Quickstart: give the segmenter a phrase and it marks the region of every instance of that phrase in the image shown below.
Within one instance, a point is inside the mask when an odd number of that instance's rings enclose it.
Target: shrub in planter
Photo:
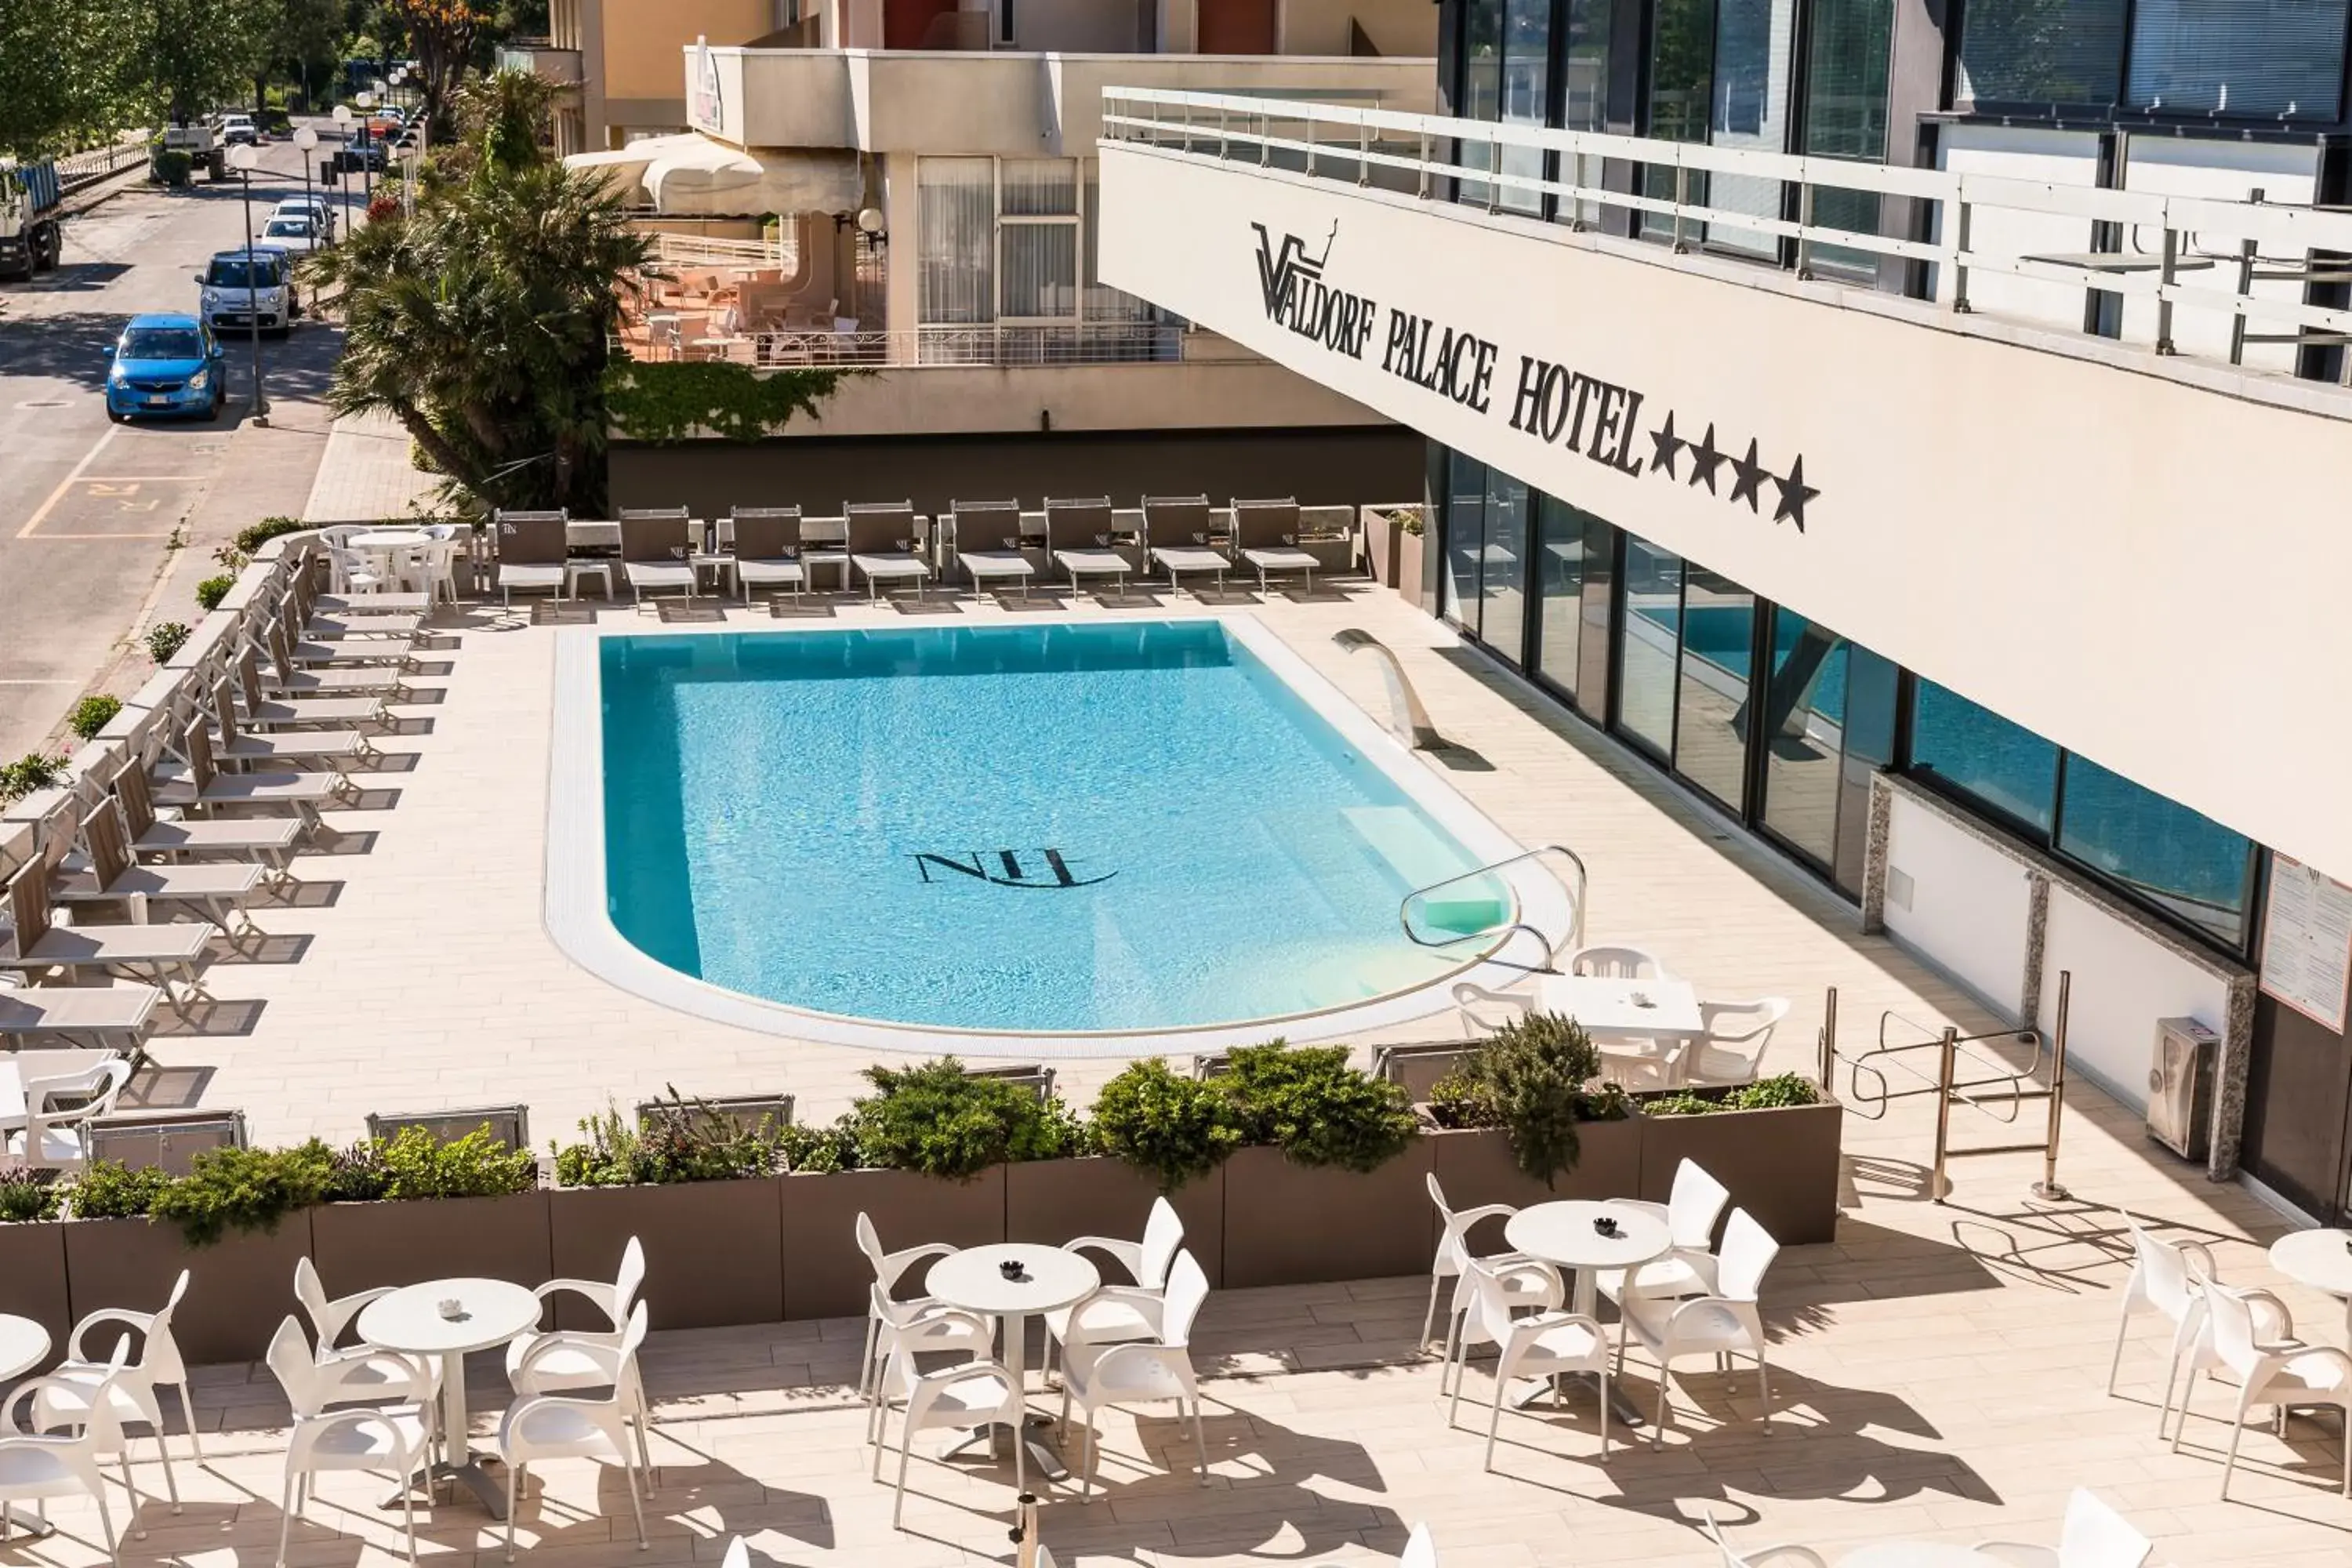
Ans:
[[[377,1147],[385,1179],[383,1198],[393,1201],[435,1200],[505,1195],[530,1192],[538,1186],[537,1158],[525,1149],[509,1149],[485,1127],[446,1144],[422,1127],[409,1127]]]
[[[1234,1050],[1229,1069],[1213,1080],[1225,1095],[1245,1143],[1277,1146],[1296,1163],[1370,1172],[1404,1152],[1417,1135],[1418,1124],[1403,1089],[1349,1066],[1347,1047],[1292,1047],[1281,1040]]]
[[[85,742],[94,739],[121,710],[122,705],[120,699],[108,695],[94,695],[81,699],[72,711],[68,722],[74,733]]]
[[[195,588],[194,596],[202,610],[208,612],[217,609],[227,595],[236,587],[236,578],[230,574],[218,574],[202,580]]]
[[[1533,1014],[1500,1026],[1432,1091],[1432,1118],[1445,1128],[1501,1128],[1507,1135],[1517,1165],[1528,1175],[1552,1185],[1556,1175],[1574,1171],[1580,1154],[1579,1125],[1586,1121],[1621,1120],[1631,1113],[1630,1100],[1619,1086],[1593,1083],[1601,1068],[1600,1053],[1575,1020],[1557,1014]]]
[[[158,665],[165,664],[187,641],[192,634],[190,627],[181,622],[168,621],[151,626],[145,635],[144,640],[151,656]]]
[[[1131,1064],[1102,1087],[1093,1107],[1092,1123],[1102,1151],[1154,1176],[1162,1192],[1171,1192],[1217,1168],[1244,1140],[1231,1100],[1219,1087],[1175,1073],[1160,1058],[1144,1058]]]
[[[686,1101],[672,1089],[670,1100],[651,1112],[642,1131],[626,1124],[616,1107],[578,1123],[584,1141],[554,1149],[558,1179],[566,1187],[670,1184],[763,1177],[776,1174],[783,1168],[778,1132],[770,1118],[748,1129],[700,1100]]]
[[[0,765],[0,805],[5,805],[37,791],[55,787],[64,781],[65,759],[38,752],[31,752],[13,762]]]
[[[197,1154],[187,1176],[167,1183],[150,1203],[152,1218],[178,1225],[188,1246],[201,1248],[216,1243],[230,1230],[271,1233],[288,1215],[322,1202],[334,1164],[333,1152],[316,1139],[297,1148],[279,1150],[222,1148]]]
[[[999,1079],[967,1077],[955,1058],[941,1058],[908,1069],[868,1068],[865,1074],[877,1091],[854,1102],[850,1119],[864,1163],[958,1181],[970,1181],[992,1165],[1032,1160],[1059,1158],[1091,1151],[1086,1124],[1063,1101]]]
[[[1689,1116],[1732,1110],[1784,1109],[1821,1104],[1821,1093],[1814,1082],[1796,1073],[1786,1073],[1734,1089],[1709,1092],[1685,1090],[1644,1100],[1643,1112],[1653,1116]]]
[[[19,1167],[0,1168],[0,1223],[22,1223],[57,1219],[64,1191],[54,1171]]]
[[[157,1197],[171,1184],[172,1178],[161,1170],[151,1168],[129,1168],[119,1163],[102,1160],[92,1163],[69,1188],[69,1207],[74,1219],[132,1218],[148,1216]]]
[[[782,1168],[790,1173],[817,1174],[857,1170],[864,1163],[851,1120],[846,1115],[833,1125],[823,1127],[788,1124],[778,1131],[778,1153]]]

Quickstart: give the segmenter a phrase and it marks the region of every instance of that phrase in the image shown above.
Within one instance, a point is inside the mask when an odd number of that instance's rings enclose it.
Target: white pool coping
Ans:
[[[1231,1023],[1163,1029],[1054,1032],[971,1029],[842,1016],[797,1007],[723,987],[664,965],[630,942],[608,918],[604,805],[601,644],[606,637],[824,635],[889,628],[808,625],[758,628],[716,624],[561,629],[556,637],[545,884],[545,926],[559,949],[588,973],[631,994],[695,1016],[781,1037],[894,1052],[1031,1059],[1140,1057],[1218,1051],[1281,1036],[1294,1041],[1328,1039],[1404,1024],[1454,1009],[1453,986],[1465,981],[1493,989],[1517,983],[1546,961],[1530,934],[1513,931],[1490,951],[1429,982],[1385,995],[1317,1011]],[[1286,645],[1251,612],[1169,610],[1139,620],[1218,622],[1482,863],[1503,860],[1527,850]],[[1560,942],[1574,929],[1573,898],[1532,858],[1496,872],[1515,900],[1514,917]],[[1022,619],[1022,626],[1107,624],[1098,616],[1041,615]]]

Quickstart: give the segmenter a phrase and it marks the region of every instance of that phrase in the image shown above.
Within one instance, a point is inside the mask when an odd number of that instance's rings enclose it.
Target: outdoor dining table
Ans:
[[[2268,1250],[2269,1260],[2282,1274],[2313,1289],[2347,1300],[2348,1335],[2352,1335],[2352,1229],[2317,1228],[2293,1232],[2279,1238]]]
[[[542,1310],[540,1299],[529,1289],[502,1280],[466,1278],[425,1282],[396,1289],[363,1307],[357,1322],[359,1335],[378,1347],[403,1354],[440,1358],[446,1463],[435,1468],[427,1480],[448,1477],[461,1482],[496,1520],[507,1517],[503,1489],[492,1481],[470,1451],[464,1360],[466,1353],[504,1344],[537,1325]],[[456,1308],[454,1315],[443,1309],[446,1301]],[[396,1493],[385,1506],[401,1500]]]
[[[52,1341],[46,1328],[32,1319],[0,1313],[0,1384],[9,1384],[40,1363],[49,1353]],[[39,1540],[53,1534],[56,1527],[43,1520],[16,1512],[11,1505],[0,1504],[0,1517],[5,1517],[13,1532],[20,1532],[18,1539]],[[17,1106],[21,1114],[21,1093]]]
[[[1003,1360],[1013,1384],[1025,1394],[1025,1345],[1028,1317],[1074,1305],[1101,1287],[1100,1271],[1086,1258],[1055,1247],[1009,1242],[969,1247],[937,1260],[930,1268],[926,1288],[933,1298],[950,1307],[1002,1323]],[[1034,1429],[1053,1425],[1046,1417],[1032,1415],[1025,1438],[1030,1461],[1049,1479],[1062,1479],[1068,1474],[1057,1453]],[[950,1452],[956,1453],[986,1440],[1000,1453],[1008,1433],[1000,1424],[988,1424]],[[1020,1264],[1018,1278],[1007,1278],[1001,1267],[1010,1261]]]
[[[1636,978],[1555,974],[1538,978],[1536,1006],[1541,1011],[1570,1016],[1595,1040],[1650,1039],[1658,1042],[1664,1052],[1654,1059],[1668,1084],[1680,1082],[1688,1067],[1689,1044],[1706,1032],[1693,984],[1667,977]]]
[[[1505,1238],[1513,1250],[1573,1273],[1570,1310],[1590,1318],[1597,1311],[1597,1273],[1609,1269],[1631,1270],[1665,1255],[1672,1247],[1672,1236],[1664,1219],[1642,1208],[1607,1201],[1563,1200],[1529,1205],[1507,1219]],[[1611,1412],[1631,1426],[1641,1425],[1641,1413],[1621,1392],[1612,1389]],[[1594,1226],[1603,1217],[1616,1221],[1614,1234],[1604,1235]],[[1530,1399],[1545,1391],[1541,1384]]]

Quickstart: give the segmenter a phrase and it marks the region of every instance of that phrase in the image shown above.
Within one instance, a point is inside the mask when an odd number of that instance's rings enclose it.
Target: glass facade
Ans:
[[[2251,841],[2207,817],[2153,793],[2072,752],[2064,763],[2056,847],[2069,858],[2085,864],[2179,919],[2201,928],[2234,948],[2242,942],[2254,849]]]
[[[2059,750],[2053,743],[1928,679],[1916,681],[1911,738],[1910,767],[2039,835],[2047,835],[2054,820]]]
[[[1665,761],[1672,755],[1677,657],[1681,639],[1682,558],[1630,536],[1625,539],[1615,724],[1626,736]]]
[[[1894,0],[1816,0],[1811,8],[1801,148],[1809,155],[1882,162],[1888,152],[1889,73],[1893,40]],[[1817,188],[1813,213],[1821,224],[1857,230],[1876,230],[1882,204],[1876,193]],[[1816,247],[1810,257],[1814,271],[1857,280],[1867,280],[1878,271],[1878,259],[1870,253],[1834,247]]]
[[[1727,577],[1693,563],[1685,566],[1674,755],[1675,770],[1726,806],[1738,811],[1745,795],[1756,605],[1754,595]]]
[[[2133,8],[2126,100],[2136,108],[2204,114],[2228,114],[2333,121],[2340,110],[2347,34],[2346,0],[2137,0]]]
[[[1548,681],[1573,697],[1578,685],[1583,613],[1582,597],[1586,581],[1585,543],[1587,515],[1549,496],[1538,495],[1535,563],[1538,598],[1538,670]]]

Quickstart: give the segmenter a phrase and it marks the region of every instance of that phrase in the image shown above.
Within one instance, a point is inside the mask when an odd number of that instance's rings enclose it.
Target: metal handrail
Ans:
[[[1418,946],[1435,949],[1525,931],[1540,942],[1545,957],[1541,972],[1551,972],[1550,960],[1556,949],[1549,936],[1526,921],[1516,920],[1472,932],[1454,934],[1444,938],[1425,937],[1414,929],[1412,915],[1412,903],[1438,890],[1528,861],[1556,854],[1565,858],[1574,868],[1570,928],[1562,945],[1570,950],[1581,945],[1585,923],[1585,896],[1590,879],[1584,862],[1573,850],[1563,845],[1549,844],[1523,851],[1414,889],[1400,901],[1400,922],[1405,935]]]
[[[1972,1050],[1962,1052],[1972,1061],[1990,1069],[1988,1077],[1953,1082],[1951,1090],[1962,1102],[2005,1124],[2016,1121],[2018,1101],[2042,1097],[2049,1091],[2026,1087],[2039,1071],[2044,1042],[2038,1029],[2010,1028],[1963,1037],[1949,1029],[1941,1034],[1923,1031],[1924,1038],[1888,1043],[1887,1025],[1899,1022],[1916,1029],[1920,1026],[1890,1009],[1881,1014],[1878,1046],[1847,1063],[1852,1091],[1847,1104],[1865,1120],[1880,1120],[1892,1101],[1937,1092],[1942,1083],[1902,1058],[1906,1053],[1943,1048],[1948,1035],[1955,1048],[1986,1041],[2009,1040],[2032,1044],[2034,1055],[2021,1070]],[[1891,1089],[1885,1068],[1871,1064],[1881,1058],[1918,1081],[1918,1087]],[[2006,1083],[2006,1116],[1969,1092]],[[1865,1089],[1864,1074],[1876,1085]]]

